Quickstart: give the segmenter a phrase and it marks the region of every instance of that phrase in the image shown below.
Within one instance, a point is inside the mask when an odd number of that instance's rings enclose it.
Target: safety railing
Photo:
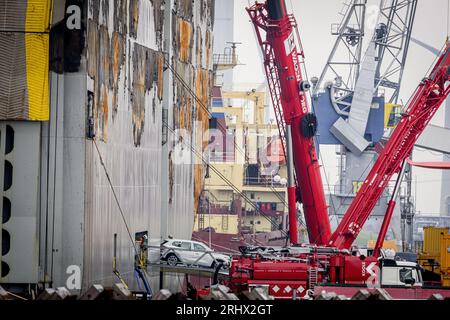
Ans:
[[[235,152],[218,152],[214,151],[209,153],[209,158],[210,162],[235,162],[236,158],[235,156]]]
[[[272,187],[276,187],[281,188],[286,186],[286,184],[284,183],[279,182],[275,182],[272,177],[256,177],[244,176],[243,183],[244,185],[249,186],[253,186]]]

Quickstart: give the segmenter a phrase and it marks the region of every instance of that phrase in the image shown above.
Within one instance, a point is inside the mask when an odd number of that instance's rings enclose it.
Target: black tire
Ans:
[[[180,261],[178,257],[173,253],[169,253],[166,257],[165,260],[166,260],[168,265],[172,266],[176,266]]]

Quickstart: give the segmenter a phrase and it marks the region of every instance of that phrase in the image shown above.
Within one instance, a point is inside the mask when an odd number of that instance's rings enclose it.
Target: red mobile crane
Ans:
[[[287,14],[285,2],[278,0],[269,0],[264,3],[257,3],[247,10],[254,24],[258,41],[262,49],[264,57],[264,64],[279,131],[288,163],[288,194],[290,242],[297,245],[297,215],[296,204],[297,200],[303,204],[303,209],[310,242],[319,245],[327,244],[331,235],[331,230],[328,215],[328,210],[325,198],[318,159],[313,139],[317,128],[317,121],[314,114],[310,113],[305,92],[310,88],[307,81],[303,79],[300,59],[304,58],[303,49],[297,50],[296,39],[298,35],[295,19],[292,14]],[[295,166],[296,182],[294,176],[293,167]],[[263,40],[263,33],[267,35]]]
[[[310,245],[301,245],[274,252],[242,248],[242,255],[233,259],[230,269],[230,287],[237,291],[245,290],[252,286],[265,285],[269,287],[269,293],[279,298],[292,298],[294,292],[298,296],[322,284],[369,285],[389,284],[410,286],[414,284],[422,289],[405,294],[404,289],[392,294],[398,297],[427,298],[437,290],[428,291],[421,286],[420,272],[414,263],[402,262],[379,258],[381,247],[391,219],[404,163],[410,155],[414,144],[449,93],[450,67],[450,43],[447,44],[429,75],[420,84],[404,112],[401,119],[354,200],[335,232],[331,235],[325,200],[313,138],[317,124],[316,118],[309,112],[305,93],[309,84],[303,79],[299,57],[304,57],[299,39],[300,52],[296,49],[295,34],[298,28],[292,15],[287,14],[285,0],[268,0],[264,3],[256,3],[247,10],[255,26],[257,38],[264,54],[264,64],[280,133],[288,160],[289,182],[289,210],[291,242],[296,245],[295,210],[295,201],[300,200],[303,204],[310,241]],[[349,250],[390,179],[398,172],[399,176],[381,228],[373,256],[354,256]],[[293,176],[293,166],[297,177],[297,187]],[[444,290],[442,294],[450,297],[450,290]],[[293,198],[294,189],[297,188],[297,199]]]

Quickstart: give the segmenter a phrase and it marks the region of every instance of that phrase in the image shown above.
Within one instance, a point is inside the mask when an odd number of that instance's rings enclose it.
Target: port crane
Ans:
[[[303,77],[301,60],[304,56],[294,17],[286,11],[285,0],[268,0],[264,3],[256,3],[247,10],[255,27],[257,38],[264,54],[264,66],[284,148],[288,160],[289,182],[288,192],[291,244],[297,245],[294,211],[296,200],[302,203],[311,244],[293,246],[275,253],[257,249],[242,248],[242,255],[233,260],[230,270],[230,286],[237,291],[254,286],[262,285],[269,286],[269,293],[277,297],[292,297],[293,291],[300,295],[322,283],[354,285],[367,284],[368,280],[378,282],[379,278],[375,267],[381,268],[381,280],[389,279],[389,275],[409,267],[418,274],[415,265],[399,264],[394,261],[387,265],[379,255],[390,222],[398,191],[399,183],[395,186],[372,256],[353,255],[351,251],[353,243],[391,178],[396,174],[399,181],[414,144],[449,93],[450,67],[450,44],[447,43],[430,73],[421,82],[402,114],[401,119],[378,158],[337,229],[331,234],[327,210],[313,138],[317,127],[317,119],[309,111],[306,93],[310,86]],[[409,285],[422,279],[418,276],[400,284]]]

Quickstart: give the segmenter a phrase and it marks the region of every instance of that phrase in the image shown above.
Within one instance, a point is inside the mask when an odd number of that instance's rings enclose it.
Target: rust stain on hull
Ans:
[[[95,78],[96,73],[97,69],[98,41],[98,33],[97,26],[94,21],[90,20],[88,23],[88,40],[87,38],[88,44],[88,58],[87,65],[88,73],[89,77],[94,78]]]
[[[96,27],[89,35],[90,36],[89,43],[95,42],[98,36],[97,44],[94,48],[95,52],[91,49],[92,56],[90,57],[95,62],[95,66],[92,62],[88,68],[90,74],[95,81],[94,84],[94,111],[95,129],[97,138],[106,141],[107,136],[109,105],[108,97],[110,70],[110,42],[107,28],[104,26],[100,26],[98,31]],[[99,34],[94,35],[95,31]]]
[[[175,104],[174,121],[176,128],[181,129],[185,129],[190,132],[192,128],[192,117],[194,105],[194,98],[191,93],[186,87],[182,85],[177,83],[176,89]],[[195,70],[192,65],[185,63],[178,62],[175,66],[177,73],[183,80],[188,88],[194,88],[194,80]]]
[[[201,127],[197,129],[195,137],[197,146],[202,149],[201,150],[202,155],[207,148],[209,140],[208,134],[209,122],[209,109],[211,77],[210,76],[209,70],[203,69],[197,69],[196,74],[196,94],[200,102],[197,107],[197,120]],[[197,212],[200,196],[203,189],[203,185],[204,181],[203,176],[203,164],[199,164],[195,166],[194,177],[194,204],[195,212]]]
[[[111,62],[110,83],[110,87],[113,92],[112,100],[113,112],[113,116],[115,116],[118,107],[118,103],[117,99],[119,87],[119,75],[121,66],[124,64],[125,57],[124,56],[124,45],[122,37],[118,32],[114,32],[112,38],[111,49],[112,57]]]
[[[206,66],[207,68],[210,66],[211,58],[211,39],[210,32],[208,31],[206,31],[205,39],[206,53]]]
[[[158,73],[157,78],[158,78],[157,82],[158,90],[158,98],[161,102],[163,98],[163,93],[164,89],[163,85],[164,77],[164,57],[163,53],[161,53],[159,54],[158,65]]]
[[[98,129],[102,134],[102,138],[105,142],[107,138],[108,120],[108,114],[109,110],[108,103],[108,89],[103,83],[100,90],[99,107],[97,110]]]
[[[178,22],[178,33],[179,55],[180,61],[186,63],[190,61],[192,44],[192,26],[190,22],[185,20],[179,17]]]

